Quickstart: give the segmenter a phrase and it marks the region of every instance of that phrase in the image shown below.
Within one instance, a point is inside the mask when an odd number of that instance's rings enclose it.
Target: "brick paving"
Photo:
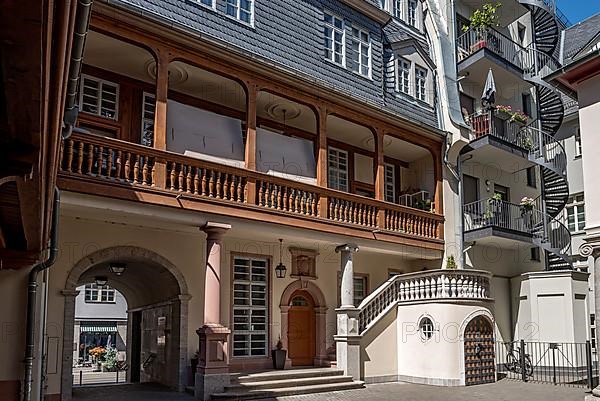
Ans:
[[[525,383],[507,380],[503,380],[497,383],[468,387],[443,387],[419,385],[403,383],[393,383],[369,385],[366,389],[284,397],[270,400],[287,401],[391,401],[395,400],[408,401],[555,401],[582,401],[587,393],[587,389],[543,384]],[[196,400],[191,395],[183,393],[177,393],[156,385],[148,384],[136,385],[103,386],[74,389],[74,401],[143,401],[191,401]]]

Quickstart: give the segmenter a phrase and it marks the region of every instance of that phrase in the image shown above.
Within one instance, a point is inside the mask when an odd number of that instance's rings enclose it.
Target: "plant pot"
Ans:
[[[272,349],[272,354],[273,368],[279,370],[283,370],[285,367],[285,363],[287,355],[287,351],[282,349],[281,350],[277,349],[273,350]]]
[[[487,45],[487,41],[485,40],[479,40],[471,46],[470,50],[472,51],[470,52],[474,52],[482,48],[485,48]]]

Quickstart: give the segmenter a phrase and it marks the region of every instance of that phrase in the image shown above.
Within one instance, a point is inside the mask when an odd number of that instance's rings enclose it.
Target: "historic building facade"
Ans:
[[[81,289],[106,279],[127,301],[127,377],[130,382],[157,382],[181,392],[190,387],[201,400],[226,391],[242,391],[233,375],[273,368],[272,350],[285,349],[284,367],[337,367],[343,374],[331,383],[326,375],[316,381],[316,391],[361,387],[364,382],[403,381],[455,386],[495,381],[495,342],[522,339],[571,342],[587,340],[587,274],[571,270],[569,231],[559,219],[569,196],[564,149],[555,136],[562,122],[563,100],[542,78],[558,67],[555,36],[567,25],[545,1],[507,1],[500,10],[498,28],[469,29],[468,16],[485,2],[310,0],[296,2],[228,0],[168,1],[142,0],[95,1],[87,31],[77,98],[79,109],[76,127],[60,148],[57,183],[61,193],[58,257],[47,278],[47,326],[40,330],[46,341],[43,392],[48,400],[71,400],[77,300]],[[479,102],[490,70],[496,81],[496,104],[522,110],[527,117]],[[558,307],[567,323],[559,332],[553,324]]]

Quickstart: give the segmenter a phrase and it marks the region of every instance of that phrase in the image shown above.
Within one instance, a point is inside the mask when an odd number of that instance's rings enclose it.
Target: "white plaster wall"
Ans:
[[[413,190],[424,190],[429,191],[431,197],[433,197],[435,184],[434,177],[433,160],[429,155],[409,163],[409,169],[401,168],[401,191],[406,191],[409,187]]]
[[[92,302],[88,303],[85,302],[85,286],[81,286],[76,289],[80,292],[76,298],[75,318],[81,320],[93,320],[112,319],[116,320],[123,319],[127,319],[127,302],[124,296],[117,290],[115,290],[115,303],[96,303]]]
[[[379,381],[396,381],[398,373],[398,325],[396,320],[398,310],[395,308],[388,313],[364,335],[361,340],[361,376],[370,382]]]
[[[354,174],[355,180],[365,183],[370,184],[374,184],[373,157],[363,155],[358,153],[354,153]]]

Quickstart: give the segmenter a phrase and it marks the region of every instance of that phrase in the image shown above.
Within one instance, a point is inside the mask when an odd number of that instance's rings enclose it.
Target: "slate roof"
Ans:
[[[103,0],[111,4],[132,9],[165,24],[172,25],[211,38],[236,51],[245,53],[253,59],[271,64],[310,81],[316,82],[333,90],[372,104],[416,122],[438,127],[437,116],[433,107],[415,102],[386,102],[387,91],[383,89],[388,70],[384,65],[384,34],[379,23],[360,13],[338,0],[272,0],[255,2],[254,26],[247,25],[225,15],[225,0],[216,0],[216,11],[193,0]],[[353,26],[370,31],[372,46],[372,78],[363,77],[343,66],[337,65],[325,59],[322,52],[323,42],[323,10],[328,10],[345,20],[346,49],[350,49]],[[395,34],[400,35],[401,27],[394,27]],[[379,0],[366,0],[378,6]]]
[[[570,27],[564,31],[563,44],[563,64],[567,64],[579,56],[576,54],[590,44],[590,42],[600,35],[600,12]]]

